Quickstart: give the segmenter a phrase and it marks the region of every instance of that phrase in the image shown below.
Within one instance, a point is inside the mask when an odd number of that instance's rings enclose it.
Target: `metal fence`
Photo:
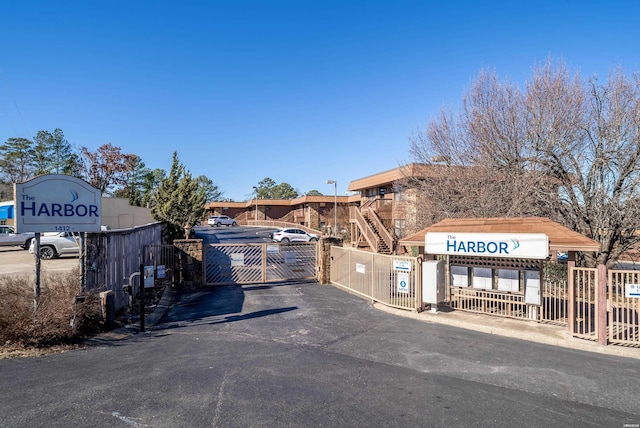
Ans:
[[[261,283],[298,280],[310,280],[318,278],[316,270],[319,245],[315,242],[307,243],[291,243],[227,244],[210,244],[205,246],[205,285],[241,284]]]
[[[597,314],[596,307],[596,292],[598,285],[597,268],[582,268],[576,267],[571,270],[573,270],[574,303],[574,318],[569,322],[573,322],[573,334],[578,337],[593,340],[597,340],[598,336],[598,323],[596,319]]]
[[[331,283],[361,297],[401,309],[416,310],[420,309],[422,305],[421,270],[417,258],[404,256],[387,255],[363,251],[346,247],[339,247],[331,246],[331,267],[330,277]]]
[[[625,292],[625,288],[627,284],[640,284],[640,271],[608,271],[608,299],[610,306],[608,313],[608,342],[623,345],[640,345],[640,325],[639,321],[640,303],[640,298],[634,297],[626,297]]]

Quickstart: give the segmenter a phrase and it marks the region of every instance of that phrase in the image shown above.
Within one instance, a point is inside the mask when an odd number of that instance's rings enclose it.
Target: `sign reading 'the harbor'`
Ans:
[[[425,252],[429,254],[441,254],[486,257],[545,259],[549,256],[549,241],[547,235],[539,233],[486,233],[428,232],[425,236]]]
[[[14,184],[15,224],[16,232],[101,232],[101,192],[81,179],[70,176],[57,174],[39,176],[25,182]]]

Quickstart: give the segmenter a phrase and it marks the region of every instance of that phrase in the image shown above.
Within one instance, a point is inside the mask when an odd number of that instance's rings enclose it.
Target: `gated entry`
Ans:
[[[297,244],[277,243],[245,244],[207,244],[205,252],[205,259],[206,285],[241,284],[276,282],[294,280],[311,280],[317,278],[318,243],[314,242]]]

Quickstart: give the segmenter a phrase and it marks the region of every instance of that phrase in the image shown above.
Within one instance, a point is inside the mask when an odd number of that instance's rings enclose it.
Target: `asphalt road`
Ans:
[[[617,427],[640,423],[640,366],[637,360],[583,352],[500,337],[396,316],[375,309],[367,302],[329,285],[307,284],[236,286],[182,293],[165,318],[151,330],[120,341],[105,342],[89,349],[48,356],[0,361],[0,427],[317,427]]]
[[[194,227],[194,232],[197,238],[202,238],[206,244],[223,243],[233,243],[237,244],[254,243],[259,243],[272,242],[268,235],[278,228],[251,227],[247,226],[223,226],[219,227],[201,226]]]
[[[34,255],[18,247],[0,247],[0,276],[5,275],[34,275],[35,261]],[[41,260],[41,274],[48,272],[53,272],[68,271],[79,266],[78,255],[64,255],[59,258],[47,260]]]

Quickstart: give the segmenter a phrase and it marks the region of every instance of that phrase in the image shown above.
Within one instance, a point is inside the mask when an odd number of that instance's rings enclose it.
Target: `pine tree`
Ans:
[[[172,166],[168,176],[162,182],[154,195],[151,213],[156,220],[164,222],[166,226],[165,233],[165,238],[168,243],[184,236],[184,228],[187,224],[192,228],[204,215],[206,199],[206,192],[178,160],[177,152],[174,152]]]

